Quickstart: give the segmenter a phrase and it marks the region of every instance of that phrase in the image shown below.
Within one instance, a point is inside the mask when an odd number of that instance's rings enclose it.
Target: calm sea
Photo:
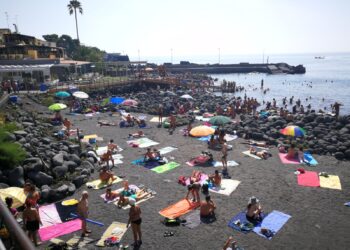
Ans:
[[[265,63],[268,56],[270,63],[286,62],[291,65],[303,64],[306,68],[306,73],[299,75],[270,75],[257,73],[247,74],[216,74],[211,77],[217,78],[219,84],[224,78],[228,81],[234,81],[239,85],[245,86],[247,96],[257,98],[259,102],[270,100],[275,97],[279,105],[282,104],[282,98],[294,96],[295,100],[299,98],[304,106],[311,104],[312,108],[317,110],[326,108],[330,112],[330,105],[336,101],[342,103],[341,114],[350,114],[350,53],[334,53],[330,54],[306,54],[284,55],[265,55]],[[263,59],[263,55],[231,56],[224,55],[220,57],[220,63],[238,63],[242,62],[257,63],[261,63]],[[218,63],[219,56],[173,58],[173,62],[177,63],[181,60],[185,60],[198,63]],[[159,58],[146,58],[150,62],[161,63],[170,61],[169,58]],[[264,81],[264,88],[271,89],[264,95],[260,89],[260,85],[262,78]],[[324,56],[324,59],[315,59],[315,56]],[[244,92],[240,92],[235,95],[243,97]]]

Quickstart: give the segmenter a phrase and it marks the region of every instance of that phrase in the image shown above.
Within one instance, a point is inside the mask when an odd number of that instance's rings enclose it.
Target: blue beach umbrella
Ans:
[[[126,98],[118,97],[111,97],[110,99],[110,103],[115,104],[117,105],[122,103],[125,99]]]
[[[65,98],[70,96],[70,93],[69,93],[65,91],[58,91],[60,92],[56,92],[55,95],[56,97],[61,98]]]

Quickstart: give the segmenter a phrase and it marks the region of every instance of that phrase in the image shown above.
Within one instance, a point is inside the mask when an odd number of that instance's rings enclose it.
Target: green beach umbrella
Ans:
[[[60,103],[55,103],[48,107],[49,110],[54,111],[59,111],[64,109],[68,107],[64,104]]]
[[[58,91],[60,92],[56,92],[55,95],[56,97],[61,98],[65,98],[70,96],[70,93],[69,93],[65,91]]]
[[[222,125],[232,122],[230,118],[225,116],[215,116],[213,117],[209,120],[210,125],[211,124],[214,125]]]

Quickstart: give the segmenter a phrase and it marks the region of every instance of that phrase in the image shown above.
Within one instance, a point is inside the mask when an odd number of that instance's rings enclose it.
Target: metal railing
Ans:
[[[35,248],[33,244],[29,239],[16,220],[2,200],[0,198],[0,211],[1,219],[6,226],[6,227],[9,232],[11,238],[15,240],[14,245],[15,243],[14,249],[29,250],[35,250]]]

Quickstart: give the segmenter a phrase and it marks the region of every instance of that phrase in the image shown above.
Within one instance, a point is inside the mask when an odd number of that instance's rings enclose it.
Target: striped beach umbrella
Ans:
[[[302,137],[306,135],[306,134],[305,130],[301,128],[298,126],[290,125],[292,126],[288,126],[283,129],[280,130],[281,134],[288,136],[297,137]]]

